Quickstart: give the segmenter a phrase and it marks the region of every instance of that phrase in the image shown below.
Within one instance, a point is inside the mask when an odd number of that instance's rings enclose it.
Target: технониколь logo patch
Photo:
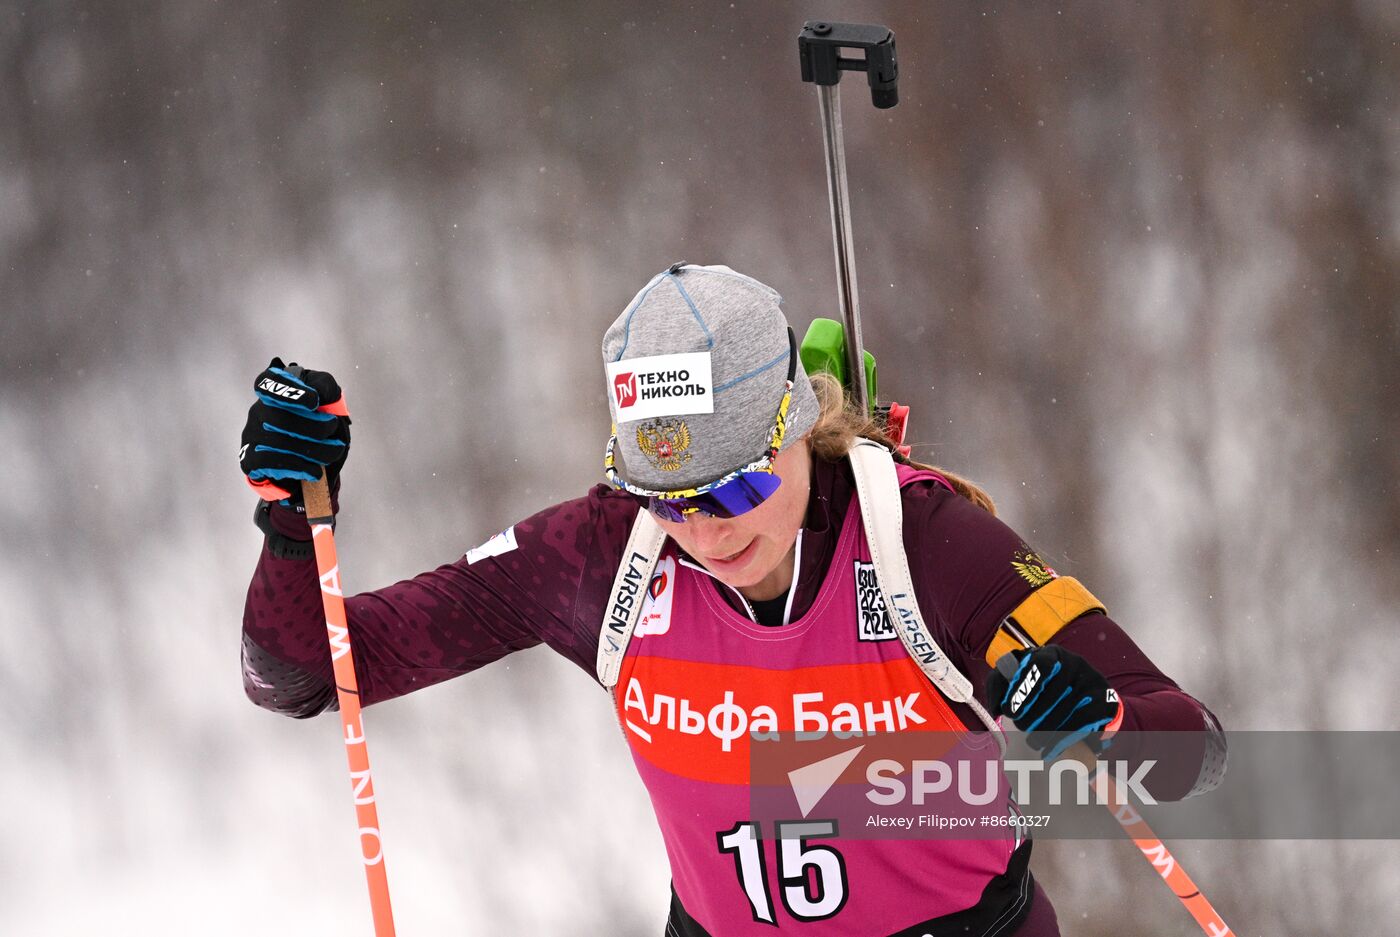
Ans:
[[[620,424],[643,420],[667,418],[691,414],[714,413],[711,356],[709,352],[689,352],[636,358],[607,363],[606,371],[616,423]]]

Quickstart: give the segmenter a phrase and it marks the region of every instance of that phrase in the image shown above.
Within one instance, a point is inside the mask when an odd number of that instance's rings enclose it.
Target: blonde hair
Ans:
[[[862,437],[879,443],[892,451],[896,461],[920,469],[934,471],[946,479],[957,493],[992,514],[996,514],[994,502],[986,492],[974,483],[945,469],[914,461],[899,454],[881,423],[851,405],[839,381],[830,374],[818,373],[809,377],[821,409],[818,418],[807,436],[812,454],[827,461],[838,461],[845,457],[855,440]]]

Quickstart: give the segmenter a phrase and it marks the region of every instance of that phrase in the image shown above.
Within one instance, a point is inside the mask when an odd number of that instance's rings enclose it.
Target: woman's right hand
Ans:
[[[340,386],[329,373],[301,368],[294,363],[286,366],[278,357],[253,381],[257,399],[250,409],[243,433],[239,456],[240,466],[248,481],[263,499],[294,506],[301,503],[301,481],[317,481],[324,472],[328,484],[333,486],[348,454],[350,420]]]

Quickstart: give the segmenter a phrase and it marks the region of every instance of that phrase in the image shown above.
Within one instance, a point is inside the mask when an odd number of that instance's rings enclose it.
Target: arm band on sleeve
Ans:
[[[1066,624],[1083,614],[1093,611],[1106,612],[1105,606],[1074,577],[1058,577],[1031,593],[1000,625],[985,655],[989,666],[996,667],[996,661],[1010,651],[1045,644]]]

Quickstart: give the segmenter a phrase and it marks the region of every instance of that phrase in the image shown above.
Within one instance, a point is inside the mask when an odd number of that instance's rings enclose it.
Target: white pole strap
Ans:
[[[634,523],[610,593],[599,638],[596,665],[597,676],[602,685],[610,690],[616,685],[622,662],[636,626],[649,584],[667,536],[647,509],[640,509]]]
[[[890,451],[874,442],[859,439],[848,454],[854,473],[868,543],[877,577],[896,631],[910,654],[943,695],[956,702],[965,703],[973,699],[972,684],[952,663],[926,627],[916,600],[902,537],[903,510],[897,473]]]

